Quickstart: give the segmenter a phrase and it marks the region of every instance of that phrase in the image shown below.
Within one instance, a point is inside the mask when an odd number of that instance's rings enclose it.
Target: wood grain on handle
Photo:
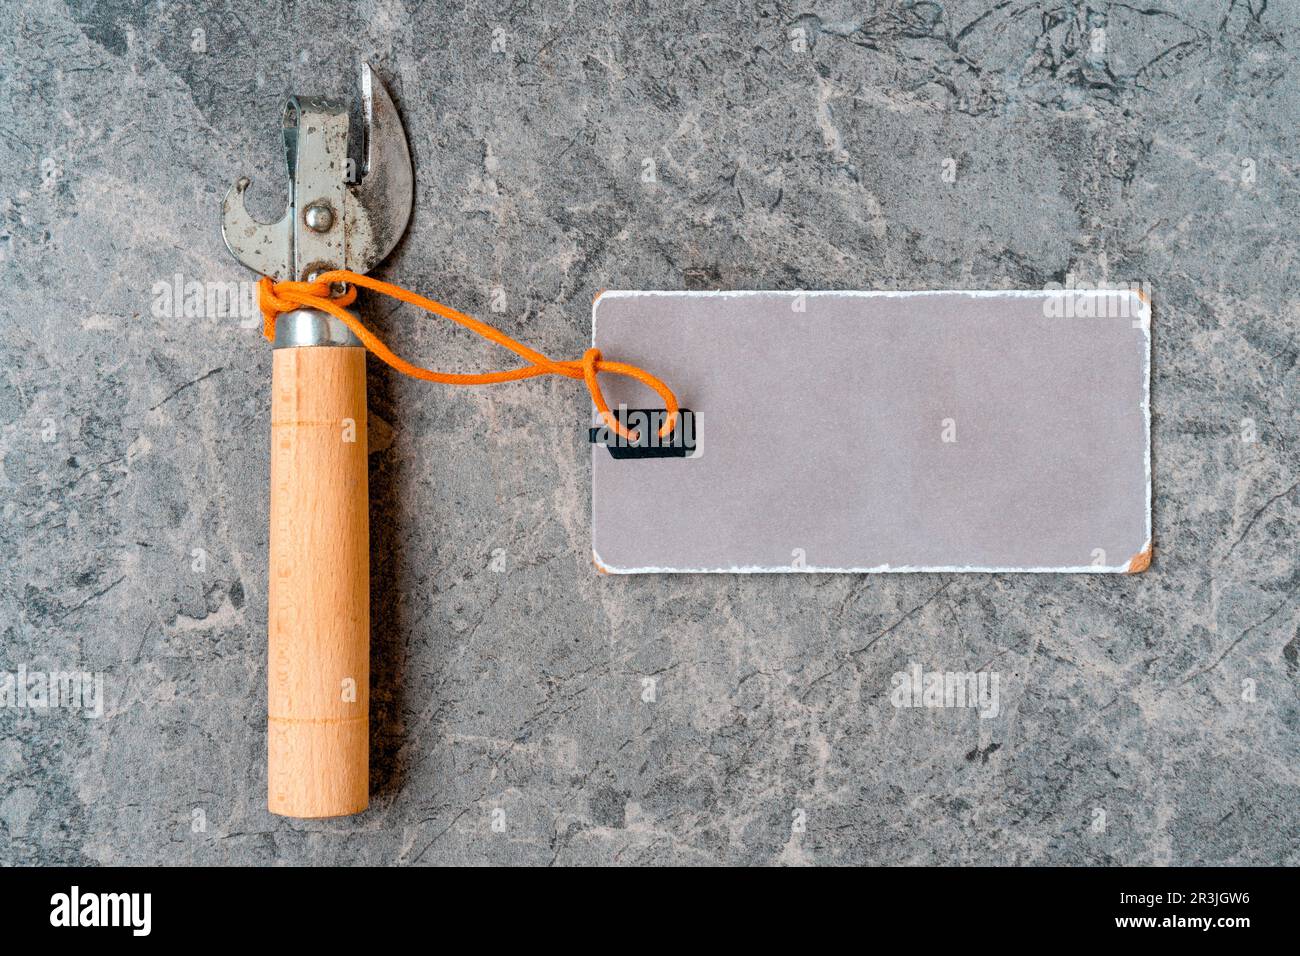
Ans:
[[[268,635],[268,803],[271,813],[295,817],[327,817],[361,812],[368,804],[369,579],[365,349],[357,347],[324,346],[274,349],[273,378]]]

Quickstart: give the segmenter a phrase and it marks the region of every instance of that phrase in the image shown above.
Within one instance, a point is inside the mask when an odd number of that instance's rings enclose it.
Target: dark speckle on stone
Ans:
[[[967,752],[964,756],[967,762],[972,762],[979,758],[982,764],[987,764],[990,755],[1000,749],[1001,744],[995,742],[984,748],[975,748]]]
[[[614,828],[623,828],[625,824],[627,794],[607,786],[601,786],[592,797],[589,806],[592,819],[597,825]]]

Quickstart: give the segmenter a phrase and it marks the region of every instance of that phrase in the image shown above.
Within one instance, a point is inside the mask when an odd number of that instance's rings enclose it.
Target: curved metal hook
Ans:
[[[265,275],[280,279],[291,277],[293,272],[291,235],[292,231],[292,203],[277,222],[264,223],[254,218],[246,208],[245,195],[252,181],[246,177],[240,177],[223,198],[221,228],[224,241],[232,255],[247,267]]]

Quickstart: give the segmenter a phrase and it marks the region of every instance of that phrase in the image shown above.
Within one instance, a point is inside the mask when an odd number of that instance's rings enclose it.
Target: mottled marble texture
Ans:
[[[728,3],[709,10],[634,4],[202,3],[29,1],[0,11],[0,670],[80,667],[106,674],[104,718],[0,709],[0,862],[1031,863],[1300,863],[1300,361],[1296,257],[1299,10],[1278,0]],[[349,93],[358,57],[374,61],[403,110],[416,165],[418,204],[407,239],[378,273],[480,314],[557,357],[581,354],[598,288],[1036,288],[1066,279],[1149,282],[1155,299],[1154,422],[1157,557],[1149,573],[1128,578],[970,575],[601,578],[591,568],[586,394],[567,380],[460,391],[411,382],[372,362],[369,397],[384,439],[372,455],[375,800],[366,816],[319,823],[272,818],[264,809],[266,507],[270,354],[256,330],[220,316],[157,317],[155,282],[249,280],[219,239],[216,204],[231,181],[248,172],[262,213],[283,201],[278,115],[287,92]],[[999,672],[1001,714],[892,707],[890,676],[915,661],[928,668]],[[369,313],[402,353],[445,368],[497,367],[503,356],[436,322],[382,303]]]

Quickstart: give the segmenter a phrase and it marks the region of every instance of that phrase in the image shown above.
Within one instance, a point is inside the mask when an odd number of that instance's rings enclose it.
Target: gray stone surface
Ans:
[[[0,12],[0,666],[104,672],[104,717],[13,708],[0,711],[0,862],[393,863],[1300,863],[1300,548],[1300,317],[1295,280],[1299,13],[1293,4],[1252,0],[724,4],[716,12],[646,4],[451,5],[224,2],[198,5],[32,0]],[[272,818],[264,809],[264,617],[270,353],[255,330],[218,315],[161,316],[155,282],[248,280],[221,245],[215,211],[226,186],[247,172],[265,214],[282,201],[278,114],[287,91],[345,93],[359,57],[373,58],[403,110],[417,167],[417,210],[407,239],[379,273],[484,316],[557,357],[581,354],[598,288],[1038,288],[1050,282],[1147,279],[1155,297],[1154,425],[1157,557],[1150,573],[1123,578],[1033,576],[597,577],[590,563],[586,394],[569,380],[449,391],[371,366],[370,404],[391,432],[372,455],[375,799],[365,817],[315,823]],[[890,676],[911,665],[1000,674],[1001,713],[892,707]],[[434,320],[375,302],[369,314],[402,353],[444,368],[501,367],[503,356]]]

